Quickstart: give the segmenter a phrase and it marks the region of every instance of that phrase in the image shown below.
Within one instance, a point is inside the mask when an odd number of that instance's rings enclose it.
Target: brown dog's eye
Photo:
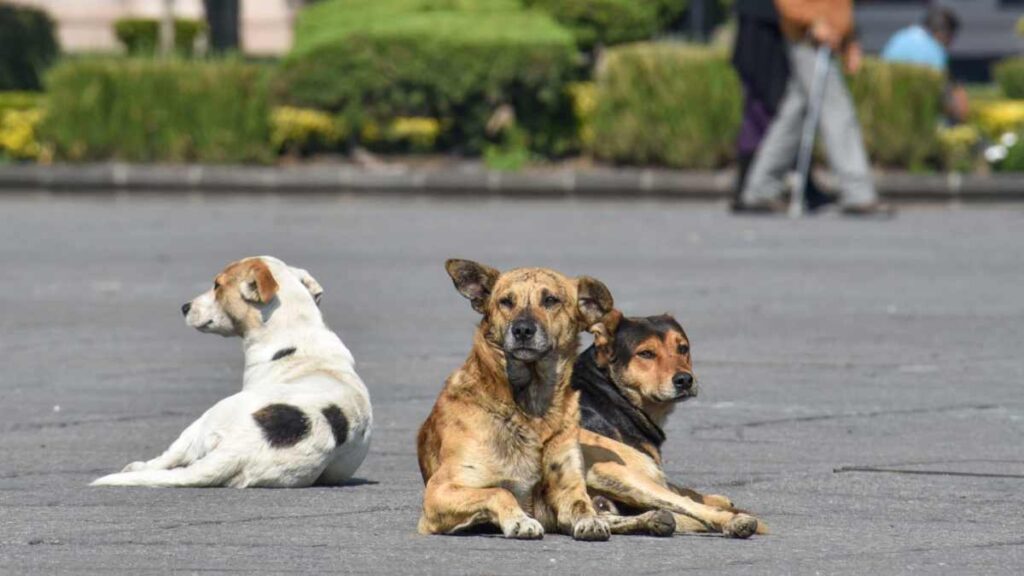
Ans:
[[[218,281],[214,281],[213,288],[214,290],[218,290],[221,286],[221,285]]]
[[[554,296],[549,295],[542,298],[542,306],[549,309],[554,307],[561,303],[561,300]]]
[[[685,355],[689,353],[690,349],[688,345],[682,344],[678,346],[678,354],[683,355]]]
[[[636,356],[646,359],[650,360],[656,358],[656,354],[652,351],[648,350],[644,350],[637,353]]]
[[[498,301],[500,307],[507,308],[514,308],[514,299],[510,296],[505,296]]]

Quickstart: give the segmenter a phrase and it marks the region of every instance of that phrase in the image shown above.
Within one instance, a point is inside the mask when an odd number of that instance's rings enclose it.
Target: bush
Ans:
[[[115,34],[130,56],[155,55],[159,46],[159,22],[155,19],[128,18],[116,20],[115,25]],[[197,20],[175,19],[174,24],[174,44],[176,52],[183,56],[190,56],[194,54],[194,48],[197,37],[205,31],[205,23]]]
[[[654,164],[680,168],[714,168],[722,165],[732,157],[741,111],[740,85],[725,54],[717,51],[674,43],[644,43],[609,49],[599,66],[597,77],[596,108],[593,114],[593,141],[589,148],[596,157],[610,161],[633,164]]]
[[[940,150],[936,126],[942,115],[942,103],[944,80],[941,74],[929,68],[904,64],[886,63],[872,59],[865,59],[861,70],[849,79],[849,87],[855,101],[866,147],[873,160],[883,165],[917,169],[938,158]]]
[[[54,23],[45,12],[37,9],[0,4],[0,65],[0,90],[40,90],[42,76],[46,68],[53,62],[58,52],[58,45],[53,31]]]
[[[70,160],[189,161],[222,162],[266,160],[270,157],[268,119],[264,73],[259,67],[232,60],[200,62],[173,60],[133,59],[99,60],[85,59],[67,61],[55,67],[48,76],[48,115],[43,127],[44,136],[52,143],[56,157]]]
[[[598,44],[606,46],[647,39],[664,30],[682,14],[688,4],[687,0],[525,0],[526,5],[544,10],[572,31],[580,48],[588,51]]]
[[[564,83],[575,67],[575,51],[570,33],[544,14],[524,10],[516,0],[327,0],[307,7],[297,18],[295,46],[278,71],[273,90],[278,100],[291,105],[317,108],[342,115],[358,135],[365,124],[388,125],[395,117],[423,117],[437,119],[444,131],[437,135],[437,146],[479,152],[490,138],[485,126],[494,111],[507,104],[513,107],[518,124],[530,134],[531,147],[555,153],[563,152],[575,130]]]
[[[271,118],[271,130],[270,135],[272,147],[278,151],[294,155],[303,155],[335,149],[347,134],[342,122],[329,114],[316,110],[284,106],[274,109]]]
[[[997,83],[1000,87],[1005,97],[1013,99],[1019,99],[1024,98],[1024,57],[1012,57],[1001,60],[993,66],[992,71],[993,76]]]

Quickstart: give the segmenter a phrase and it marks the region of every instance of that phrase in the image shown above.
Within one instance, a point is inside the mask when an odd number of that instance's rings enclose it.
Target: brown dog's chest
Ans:
[[[530,419],[519,413],[506,413],[497,415],[491,420],[491,432],[488,436],[489,445],[485,450],[490,456],[489,468],[496,485],[507,489],[514,494],[524,508],[531,508],[541,484],[543,473],[543,446],[553,433],[549,426],[539,419]]]

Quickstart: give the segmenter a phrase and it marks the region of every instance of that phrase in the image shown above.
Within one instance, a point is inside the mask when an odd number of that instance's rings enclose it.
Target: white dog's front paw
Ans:
[[[609,539],[611,532],[608,523],[603,519],[596,517],[585,517],[580,519],[573,525],[572,532],[572,536],[575,540],[592,541],[605,541]]]
[[[503,533],[506,538],[519,539],[541,539],[544,535],[544,530],[542,525],[536,520],[525,515],[521,517],[509,522],[502,526]]]
[[[143,461],[136,461],[127,465],[123,468],[121,472],[130,472],[139,471],[147,469],[147,463]]]

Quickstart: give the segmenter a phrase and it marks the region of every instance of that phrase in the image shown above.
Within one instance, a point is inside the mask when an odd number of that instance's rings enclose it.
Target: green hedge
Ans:
[[[903,64],[886,63],[873,59],[865,59],[861,70],[855,75],[848,78],[848,85],[854,99],[867,150],[875,163],[890,166],[918,169],[938,159],[940,147],[936,126],[942,115],[943,76],[929,68]]]
[[[1019,99],[1024,98],[1024,57],[1012,57],[1000,61],[995,64],[992,69],[993,76],[1006,98]]]
[[[152,55],[157,52],[159,44],[159,23],[156,19],[128,18],[115,21],[115,35],[124,47],[129,55]],[[193,54],[196,38],[205,31],[205,23],[197,20],[176,19],[174,23],[174,44],[176,52],[180,55],[189,56]]]
[[[54,68],[47,77],[48,113],[43,128],[43,139],[52,145],[56,157],[69,160],[190,161],[216,162],[261,161],[270,159],[269,118],[264,71],[255,66],[232,60],[207,62],[143,59],[67,60]]]
[[[539,8],[551,14],[561,23],[572,30],[578,44],[583,49],[588,50],[598,44],[606,46],[650,38],[663,29],[683,11],[687,4],[686,0],[673,1],[669,0],[525,0],[526,5]]]
[[[609,49],[598,67],[596,105],[593,115],[593,140],[589,146],[597,158],[621,163],[662,165],[678,168],[713,168],[725,164],[732,156],[741,113],[740,85],[725,53],[676,43],[646,43],[629,45]]]
[[[273,92],[279,103],[316,108],[341,114],[358,135],[366,124],[383,125],[396,116],[437,118],[445,128],[436,141],[439,147],[478,152],[493,138],[485,128],[494,111],[505,104],[513,106],[519,128],[527,130],[532,148],[559,153],[575,130],[564,84],[575,68],[576,54],[571,34],[544,13],[525,10],[517,0],[327,0],[309,6],[300,13],[296,26],[295,47],[279,68]]]
[[[41,86],[41,79],[45,70],[57,56],[58,46],[54,33],[54,24],[46,12],[37,9],[0,4],[0,90],[38,90]]]

